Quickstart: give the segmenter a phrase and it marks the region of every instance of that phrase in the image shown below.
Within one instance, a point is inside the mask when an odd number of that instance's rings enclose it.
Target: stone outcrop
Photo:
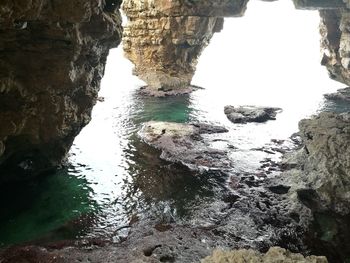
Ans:
[[[247,0],[232,1],[228,0],[212,1],[201,1],[199,4],[194,1],[186,1],[148,0],[144,1],[128,0],[123,2],[123,9],[128,18],[128,23],[124,32],[124,36],[123,45],[126,57],[135,64],[134,73],[147,83],[147,87],[142,92],[158,96],[170,94],[186,93],[191,91],[190,84],[195,71],[198,59],[202,51],[208,44],[214,33],[220,31],[223,26],[223,16],[235,16],[242,15],[246,6]]]
[[[343,215],[350,214],[350,114],[346,113],[340,114],[325,112],[311,119],[302,120],[299,125],[300,131],[304,146],[300,151],[294,154],[287,159],[287,163],[294,163],[295,168],[288,171],[284,177],[289,183],[291,187],[290,193],[294,192],[299,199],[314,211],[331,211]]]
[[[38,0],[34,1],[4,0],[0,4],[0,162],[0,182],[21,174],[31,174],[44,171],[60,164],[70,147],[74,138],[90,120],[90,114],[96,100],[100,82],[103,75],[106,58],[111,47],[116,47],[120,41],[122,31],[119,10],[120,0],[92,0],[60,1]]]
[[[327,67],[331,78],[346,84],[350,86],[350,11],[347,9],[339,9],[337,10],[326,10],[320,11],[321,18],[320,31],[322,39],[321,40],[321,47],[323,54],[322,61],[321,63]]]
[[[347,3],[347,0],[331,0],[333,1],[327,0],[293,0],[294,3],[296,8],[301,9],[313,10],[332,9],[337,9],[344,8],[347,6],[349,6],[349,3]]]
[[[222,170],[229,169],[232,165],[225,151],[213,148],[208,145],[211,144],[202,137],[203,134],[210,134],[226,132],[228,131],[224,127],[208,125],[209,124],[187,124],[167,122],[158,122],[152,121],[144,124],[142,129],[140,130],[139,135],[144,142],[162,151],[160,158],[170,162],[181,163],[192,170],[197,170],[220,169]]]
[[[313,256],[305,257],[301,254],[291,253],[291,252],[279,247],[272,247],[266,254],[262,254],[256,251],[252,250],[245,250],[247,249],[229,251],[217,250],[214,251],[212,256],[207,257],[200,262],[203,263],[217,263],[236,262],[265,263],[320,263],[327,263],[328,261],[325,257],[321,257]]]
[[[349,257],[350,245],[350,228],[348,223],[350,219],[350,113],[338,113],[324,112],[310,119],[303,120],[299,123],[300,135],[302,139],[303,148],[293,153],[286,155],[283,165],[287,170],[279,176],[280,184],[289,188],[288,196],[290,204],[291,213],[299,213],[304,210],[303,215],[298,218],[308,218],[304,216],[308,213],[305,209],[309,210],[312,214],[313,219],[310,223],[310,229],[314,233],[309,237],[308,244],[309,248],[316,253],[327,256],[331,262],[345,262]]]
[[[224,112],[229,120],[234,123],[241,123],[256,122],[260,123],[265,122],[269,120],[275,120],[276,118],[277,113],[281,112],[282,110],[281,108],[269,107],[246,106],[240,106],[236,107],[232,106],[225,106],[224,111]]]
[[[346,87],[348,88],[345,88],[337,90],[337,92],[333,93],[325,94],[324,97],[329,100],[333,101],[337,101],[350,102],[350,87]]]

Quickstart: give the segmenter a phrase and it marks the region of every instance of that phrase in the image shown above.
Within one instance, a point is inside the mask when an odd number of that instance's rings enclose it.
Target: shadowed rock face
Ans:
[[[320,31],[322,37],[321,46],[323,53],[322,64],[326,66],[329,72],[331,78],[346,84],[350,86],[350,11],[344,9],[342,10],[328,10],[320,11],[321,19]]]
[[[301,9],[315,10],[328,9],[334,9],[345,8],[347,4],[346,3],[347,0],[293,0],[296,8]]]
[[[288,162],[298,163],[298,167],[288,172],[285,178],[290,181],[293,186],[291,192],[297,191],[298,197],[307,206],[316,211],[332,211],[339,214],[344,215],[350,214],[350,139],[350,113],[335,114],[337,113],[324,112],[310,119],[301,120],[299,124],[300,134],[303,140],[304,148],[298,152],[292,155]]]
[[[118,9],[120,4],[119,0],[96,1],[92,0],[59,1],[39,0],[32,1],[26,0],[2,0],[0,6],[0,165],[0,182],[8,178],[15,179],[13,175],[34,174],[59,165],[69,149],[75,137],[90,120],[90,113],[95,102],[109,49],[118,45],[121,37],[121,19]]]

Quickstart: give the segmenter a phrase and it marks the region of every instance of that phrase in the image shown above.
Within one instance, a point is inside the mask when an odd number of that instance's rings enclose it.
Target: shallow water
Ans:
[[[158,158],[158,152],[140,142],[136,134],[143,122],[153,120],[184,122],[206,122],[222,125],[231,130],[226,134],[221,134],[217,147],[226,148],[230,145],[236,147],[229,153],[235,164],[236,172],[255,172],[260,165],[260,161],[267,157],[266,153],[250,150],[266,145],[273,139],[286,139],[297,130],[298,121],[322,110],[348,111],[347,105],[335,105],[324,101],[322,94],[345,86],[329,79],[326,70],[320,64],[318,25],[319,19],[317,12],[294,10],[291,1],[281,1],[270,3],[251,0],[245,17],[226,19],[224,31],[215,35],[210,45],[204,52],[200,60],[193,84],[203,87],[189,95],[167,98],[145,98],[138,95],[137,90],[144,84],[131,74],[132,65],[123,57],[121,48],[111,50],[100,94],[106,101],[97,103],[90,123],[76,139],[69,158],[70,166],[54,175],[46,177],[41,181],[19,186],[13,185],[1,190],[0,244],[4,245],[35,240],[52,240],[81,237],[104,237],[117,239],[116,231],[135,217],[143,219],[154,217],[181,223],[191,223],[201,207],[215,201],[218,195],[226,190],[226,178],[210,174],[199,176],[182,167],[164,162]],[[281,107],[284,111],[277,116],[277,120],[261,124],[236,125],[229,122],[223,112],[224,105],[261,105]],[[123,231],[119,231],[117,235],[123,235]]]

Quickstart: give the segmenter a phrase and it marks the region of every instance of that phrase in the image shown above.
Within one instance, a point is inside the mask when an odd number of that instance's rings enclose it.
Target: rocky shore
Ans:
[[[339,89],[337,92],[333,93],[325,94],[324,97],[329,100],[337,102],[339,101],[342,102],[350,102],[350,87],[346,87],[348,88]]]
[[[327,256],[330,262],[341,262],[349,256],[347,243],[339,244],[341,240],[348,240],[350,235],[346,223],[334,225],[331,215],[338,215],[344,218],[348,215],[348,170],[348,145],[339,143],[349,135],[349,115],[345,114],[322,113],[314,118],[300,122],[300,134],[304,146],[297,151],[287,154],[284,162],[279,165],[280,170],[286,170],[276,175],[259,178],[258,174],[238,174],[230,167],[218,165],[229,159],[227,154],[213,154],[205,135],[213,135],[227,132],[225,128],[206,124],[186,124],[159,122],[150,122],[145,124],[139,135],[148,144],[160,150],[160,156],[169,162],[187,166],[194,172],[193,176],[216,178],[223,183],[216,190],[217,196],[205,206],[195,211],[192,223],[185,224],[173,221],[171,217],[132,221],[128,227],[128,234],[117,243],[95,240],[70,243],[60,242],[37,246],[14,247],[0,251],[1,262],[45,262],[100,262],[102,257],[104,262],[200,262],[224,262],[228,259],[248,259],[254,262],[272,262],[272,258],[283,260],[275,262],[328,262],[324,257],[304,257],[288,251]],[[248,247],[255,250],[244,250],[232,252],[214,252],[213,256],[208,257],[217,246],[227,250]],[[279,248],[271,248],[265,256],[256,251],[266,251],[272,246],[281,246],[287,250]],[[203,159],[207,169],[199,169],[203,164]],[[344,184],[332,184],[339,181]],[[335,185],[343,185],[340,189]],[[328,217],[323,216],[328,213]]]

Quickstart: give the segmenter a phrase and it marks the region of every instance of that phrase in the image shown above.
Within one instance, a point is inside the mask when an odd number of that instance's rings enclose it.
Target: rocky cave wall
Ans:
[[[326,10],[320,11],[321,19],[320,32],[322,37],[321,46],[323,54],[322,60],[322,64],[326,66],[332,79],[339,81],[347,85],[350,85],[350,11],[347,9],[338,9],[336,10]]]
[[[90,120],[91,111],[96,101],[98,91],[109,49],[118,45],[121,39],[122,30],[119,9],[122,0],[2,0],[0,4],[0,161],[0,182],[10,179],[24,179],[16,177],[43,172],[59,165],[68,151],[75,137]]]
[[[119,8],[122,0],[77,0],[73,1],[33,0],[3,0],[0,5],[0,181],[42,172],[53,167],[60,165],[75,137],[89,121],[92,108],[96,101],[98,91],[109,49],[119,44],[122,32]],[[135,73],[148,84],[151,90],[164,93],[179,88],[188,88],[195,70],[198,58],[215,32],[219,32],[223,26],[223,17],[232,16],[240,16],[244,14],[248,0],[219,0],[215,1],[173,0],[125,0],[123,6],[129,22],[125,29],[124,40],[125,55],[135,64]],[[350,63],[350,2],[346,0],[327,1],[305,0],[294,0],[296,7],[303,9],[320,9],[323,58],[322,63],[328,68],[331,77],[346,84],[350,83],[349,67]]]

